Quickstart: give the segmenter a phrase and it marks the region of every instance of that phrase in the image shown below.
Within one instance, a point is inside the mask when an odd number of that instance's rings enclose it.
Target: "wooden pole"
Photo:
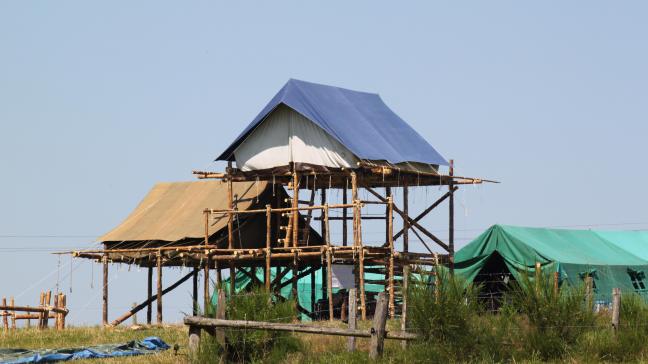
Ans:
[[[55,327],[58,331],[59,329],[59,318],[60,314],[57,312],[56,311],[54,315],[55,323]],[[54,297],[54,307],[57,308],[58,308],[59,304],[59,296],[57,293]],[[13,302],[12,302],[11,304],[13,307]],[[12,296],[12,301],[13,301],[13,298]]]
[[[322,264],[322,281],[323,279],[322,286],[322,299],[328,297],[327,291],[328,289],[328,282],[327,284],[328,279],[327,268],[326,264]],[[320,230],[323,238],[326,236],[326,223],[324,217],[324,208],[321,211]],[[320,203],[323,207],[326,203],[326,189],[322,188],[320,191]]]
[[[217,304],[216,319],[226,319],[226,298],[225,291],[221,289],[218,289]],[[226,341],[225,337],[225,333],[222,329],[220,330],[217,329],[215,333],[216,339],[219,344],[225,345]]]
[[[407,314],[408,292],[408,286],[410,267],[408,263],[404,263],[402,267],[402,296],[401,319],[400,321],[401,325],[401,331],[405,331],[407,328]],[[403,224],[403,250],[405,253],[409,252],[409,231],[410,227],[409,216],[409,190],[407,180],[404,180],[403,185],[403,211],[404,215]],[[405,349],[408,344],[404,341],[400,343]]]
[[[8,318],[8,312],[9,311],[5,310],[3,312],[3,327],[5,331],[8,331],[9,327]],[[7,303],[6,297],[3,297],[2,300],[2,305],[6,307]]]
[[[362,320],[366,320],[366,309],[364,289],[364,257],[361,239],[360,222],[360,205],[358,201],[358,191],[357,174],[352,171],[351,174],[352,196],[353,208],[353,230],[354,246],[358,251],[358,257],[354,257],[354,275],[356,287],[359,288],[360,298],[360,307]]]
[[[553,284],[554,294],[557,296],[559,293],[559,272],[554,272],[553,279]]]
[[[47,309],[44,312],[44,327],[47,328],[49,324],[49,310]],[[46,304],[47,307],[50,307],[51,301],[51,291],[47,291],[45,298]]]
[[[449,202],[449,227],[448,244],[449,262],[450,274],[454,275],[454,231],[454,193],[455,189],[453,184],[454,180],[451,176],[454,176],[454,161],[452,158],[449,162],[449,173],[450,179],[448,187],[450,193]]]
[[[270,291],[271,281],[271,205],[267,203],[266,208],[266,234],[265,269],[265,288],[268,293]]]
[[[593,309],[593,278],[589,275],[585,277],[585,295],[586,305],[590,311]]]
[[[347,247],[348,243],[348,227],[347,223],[348,219],[348,214],[347,209],[345,206],[342,210],[342,245]],[[342,199],[343,197],[343,205],[347,205],[348,201],[347,194],[348,182],[347,184],[343,190]],[[344,180],[347,181],[349,180]]]
[[[61,324],[60,322],[61,328],[61,329],[65,329],[65,322],[67,314],[66,296],[64,293],[61,298],[62,304],[62,309],[64,309],[66,311],[62,313]]]
[[[162,257],[161,253],[158,253],[157,258],[157,322],[160,326],[163,322],[162,289]]]
[[[147,288],[147,297],[149,304],[148,302],[147,309],[147,324],[150,325],[152,324],[152,304],[153,300],[151,300],[152,296],[153,296],[152,291],[153,271],[153,267],[148,267]]]
[[[355,288],[351,288],[349,291],[348,302],[349,302],[348,321],[348,328],[354,331],[357,327],[356,319],[357,315],[357,294]],[[347,347],[348,351],[353,352],[356,348],[356,338],[352,336],[348,337]]]
[[[228,162],[227,174],[228,174],[227,182],[228,188],[228,210],[229,208],[228,216],[228,249],[233,249],[233,215],[231,211],[234,209],[233,194],[233,189],[231,173],[231,162]],[[235,295],[235,287],[236,269],[233,261],[230,261],[230,295]]]
[[[325,242],[327,247],[326,252],[327,279],[326,280],[327,291],[327,295],[329,314],[329,320],[332,321],[334,320],[333,302],[332,281],[332,261],[331,248],[330,235],[329,214],[329,210],[328,203],[324,205]]]
[[[192,286],[192,307],[193,307],[192,311],[194,316],[198,315],[199,308],[198,301],[199,303],[198,292],[198,283],[199,267],[198,269],[197,267],[193,269]]]
[[[188,342],[188,346],[189,352],[193,355],[191,356],[195,355],[198,351],[200,346],[201,336],[201,328],[197,326],[189,326],[188,335],[189,335]]]
[[[137,315],[135,312],[132,316],[132,326],[137,326],[138,324]],[[132,309],[135,309],[137,307],[137,303],[134,302],[132,305]]]
[[[612,291],[612,327],[615,334],[618,332],[620,319],[621,299],[621,292],[620,288],[613,288]]]
[[[203,310],[205,314],[209,314],[210,292],[210,263],[209,254],[206,254],[207,256],[203,269],[204,271],[203,294]],[[210,211],[205,209],[204,214],[204,243],[207,247],[209,244],[209,239],[210,235],[209,231]],[[197,305],[198,300],[196,295],[195,299]],[[228,223],[228,229],[229,227],[229,221]]]
[[[105,327],[108,323],[108,258],[107,254],[104,254],[103,259],[103,295],[102,318],[102,323]]]
[[[372,324],[371,333],[369,357],[374,360],[382,356],[386,334],[385,328],[387,319],[387,313],[388,309],[387,304],[387,300],[384,292],[380,292],[378,295],[377,303]]]
[[[294,211],[292,217],[293,221],[292,232],[292,243],[293,247],[297,247],[299,239],[299,211]],[[293,188],[293,193],[292,208],[299,208],[299,176],[295,170],[293,173],[293,178],[292,182]]]
[[[389,247],[388,270],[388,277],[389,299],[389,307],[390,317],[393,319],[395,316],[395,305],[394,282],[394,254],[393,227],[393,198],[390,193],[388,197],[387,214],[388,218],[387,233]]]
[[[44,327],[44,322],[43,311],[39,311],[38,315],[39,315],[38,323],[38,327],[39,329],[43,329]],[[43,307],[45,303],[45,292],[41,292],[40,297],[39,305],[42,309],[42,305]],[[4,299],[3,297],[3,301],[4,303]]]

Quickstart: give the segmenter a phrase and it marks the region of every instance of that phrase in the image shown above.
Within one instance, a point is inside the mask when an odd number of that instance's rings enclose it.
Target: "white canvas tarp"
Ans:
[[[279,105],[234,151],[237,167],[244,171],[260,170],[289,165],[290,162],[315,165],[336,168],[356,168],[358,160],[354,154],[317,125],[294,110],[284,105]]]

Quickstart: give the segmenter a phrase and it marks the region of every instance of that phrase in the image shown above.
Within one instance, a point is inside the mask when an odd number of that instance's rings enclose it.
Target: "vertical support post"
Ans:
[[[44,313],[44,327],[47,328],[49,324],[49,310],[45,310]],[[51,291],[47,291],[45,301],[45,305],[49,307],[51,303]]]
[[[219,288],[217,298],[217,302],[216,319],[226,319],[226,298],[225,291]],[[225,332],[222,328],[220,329],[217,328],[215,332],[216,339],[219,344],[225,345]]]
[[[369,357],[372,359],[376,359],[382,355],[384,347],[384,341],[386,334],[385,328],[387,319],[387,313],[388,309],[387,304],[387,300],[385,292],[380,292],[378,295],[377,303],[372,324],[371,332]]]
[[[138,324],[137,316],[137,312],[134,312],[132,316],[132,326],[137,326]],[[137,306],[137,303],[133,303],[132,306],[132,310],[134,311]]]
[[[43,329],[44,328],[44,324],[43,311],[40,311],[38,314],[38,327],[39,329]],[[40,297],[39,306],[41,309],[44,305],[45,299],[45,292],[41,292]],[[3,304],[4,302],[4,297],[3,299]]]
[[[403,276],[402,299],[402,303],[401,322],[400,320],[401,326],[401,331],[406,331],[407,327],[407,312],[408,296],[410,267],[407,263],[403,265]],[[402,339],[401,343],[401,347],[405,349],[407,346],[407,341]]]
[[[591,310],[593,309],[593,278],[589,275],[585,277],[585,293],[586,307]]]
[[[198,326],[191,325],[188,332],[189,336],[188,341],[188,346],[189,352],[193,355],[195,355],[198,351],[200,345],[201,335],[201,328]]]
[[[559,272],[554,272],[553,277],[553,285],[554,295],[557,296],[558,296],[559,292]]]
[[[322,261],[322,281],[323,279],[322,286],[322,299],[327,298],[327,286],[328,288],[327,279],[328,281],[327,272],[327,266]],[[322,237],[326,237],[326,223],[324,219],[324,207],[321,211],[321,215],[320,228]],[[326,197],[326,189],[322,188],[320,191],[320,199],[321,199],[320,203],[323,207],[325,205],[327,200]]]
[[[393,229],[393,198],[389,192],[387,199],[388,199],[387,208],[387,232],[389,249],[388,266],[388,277],[389,303],[389,312],[392,319],[395,317],[395,305],[394,282],[394,252]]]
[[[541,264],[540,262],[536,262],[535,265],[535,287],[537,292],[539,292],[541,288],[542,272]]]
[[[8,318],[8,314],[9,314],[7,310],[5,310],[2,312],[3,318],[3,327],[5,331],[8,331],[9,327]],[[6,307],[7,303],[6,297],[3,297],[2,300],[2,305]]]
[[[349,306],[348,317],[348,328],[355,330],[357,327],[357,294],[355,288],[351,288],[349,291],[348,301],[349,303],[348,308]],[[353,336],[348,337],[347,348],[349,352],[355,351],[356,347],[356,338]]]
[[[329,315],[329,320],[332,321],[334,320],[333,302],[332,281],[332,260],[331,247],[330,236],[329,213],[329,208],[328,204],[324,204],[324,219],[326,251],[326,262],[327,270],[326,268],[327,277],[326,281],[327,291],[327,296]]]
[[[108,325],[108,257],[106,253],[102,258],[103,268],[103,286],[102,284],[103,293],[102,302],[103,300],[102,311],[102,322],[103,326]]]
[[[59,329],[59,315],[61,315],[57,312],[54,313],[55,325],[55,327],[58,331]],[[54,297],[54,306],[55,308],[59,308],[59,296],[57,293]],[[11,304],[13,307],[13,297],[11,298],[12,302]],[[15,322],[15,314],[14,317],[14,324]]]
[[[298,242],[299,240],[299,212],[297,209],[299,206],[299,176],[295,170],[293,173],[293,178],[292,182],[293,188],[293,198],[292,202],[293,212],[292,217],[293,221],[292,238],[293,247],[299,246]]]
[[[198,314],[198,299],[199,301],[198,294],[198,282],[199,268],[195,267],[193,271],[192,284],[192,308],[193,306],[192,313],[195,316],[199,315]]]
[[[620,319],[621,299],[621,292],[620,288],[613,288],[612,291],[612,327],[615,334],[618,332]]]
[[[153,267],[148,267],[147,292],[147,299],[150,299],[152,296],[152,291],[153,271]],[[151,326],[152,320],[152,300],[150,300],[147,306],[147,324]]]
[[[360,205],[358,199],[358,190],[357,175],[353,170],[351,173],[352,194],[353,214],[353,228],[354,248],[358,253],[356,258],[354,253],[355,268],[354,272],[356,287],[359,288],[360,298],[360,304],[361,316],[363,320],[366,320],[366,310],[364,284],[364,250],[362,246],[361,228]]]
[[[157,323],[161,325],[163,320],[162,311],[162,256],[160,250],[157,255]]]
[[[402,331],[406,331],[407,327],[407,313],[408,291],[410,267],[408,262],[404,262],[402,266],[402,299],[401,318],[400,322]],[[403,251],[407,254],[409,251],[409,234],[410,224],[408,219],[409,215],[409,191],[407,178],[403,182],[403,212],[405,217],[403,220]],[[403,348],[407,348],[407,341],[404,340],[400,342]]]
[[[10,297],[10,307],[12,308],[11,321],[11,327],[14,331],[16,328],[16,311],[12,309],[15,305],[14,297]]]
[[[203,268],[204,272],[203,293],[203,309],[205,314],[208,314],[209,309],[210,297],[210,256],[209,251],[206,247],[205,252],[205,263]],[[207,246],[209,245],[209,227],[210,215],[211,211],[205,208],[204,213],[204,245]],[[198,299],[197,295],[194,299],[197,305]]]
[[[454,195],[454,161],[452,158],[449,162],[449,174],[450,178],[448,187],[450,192],[449,201],[449,233],[448,237],[449,261],[450,274],[454,276],[454,256],[455,252],[454,245]]]
[[[265,287],[266,291],[269,292],[271,283],[271,205],[267,203],[266,208],[266,234],[265,269],[265,273],[264,277]]]
[[[65,329],[65,327],[66,313],[62,313],[61,315],[61,319],[60,326],[61,324],[61,329]],[[60,301],[62,302],[61,304],[63,309],[65,309],[67,308],[66,301],[66,296],[67,295],[63,294]]]
[[[231,175],[232,163],[228,162],[227,172],[228,200],[228,249],[233,249],[233,208],[234,210],[233,193],[232,177]],[[229,265],[230,271],[230,293],[232,296],[235,292],[235,280],[236,274],[234,262],[231,260]]]
[[[348,214],[347,207],[342,208],[342,245],[347,247],[348,243],[348,227],[347,223],[348,219]],[[343,191],[342,198],[343,198],[342,202],[345,206],[348,202],[347,193],[348,183],[346,177],[345,179],[345,188],[344,186]]]

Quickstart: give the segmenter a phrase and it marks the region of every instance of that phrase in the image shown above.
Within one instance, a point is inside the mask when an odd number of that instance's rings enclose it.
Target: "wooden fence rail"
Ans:
[[[16,329],[16,320],[26,320],[26,326],[31,327],[31,320],[37,320],[39,329],[44,329],[48,327],[49,319],[55,319],[55,329],[60,330],[65,328],[65,320],[69,311],[66,306],[66,295],[60,293],[54,296],[54,305],[51,305],[52,296],[51,291],[41,293],[39,306],[19,306],[15,305],[13,297],[10,297],[9,304],[7,304],[7,300],[3,297],[0,306],[0,317],[1,315],[4,330]],[[8,324],[11,320],[11,325]]]
[[[302,324],[292,324],[271,322],[236,320],[229,320],[221,318],[210,318],[194,316],[185,317],[184,322],[189,328],[189,347],[191,351],[196,351],[200,343],[201,328],[211,334],[218,332],[223,328],[276,331],[340,336],[370,338],[370,350],[369,354],[371,358],[376,358],[382,355],[384,342],[385,339],[406,340],[414,340],[418,337],[415,333],[389,331],[385,329],[388,311],[388,302],[385,293],[381,292],[378,296],[378,301],[370,331],[353,328],[340,328],[324,327]],[[226,304],[219,299],[218,308]],[[355,350],[354,346],[349,346],[349,350]]]

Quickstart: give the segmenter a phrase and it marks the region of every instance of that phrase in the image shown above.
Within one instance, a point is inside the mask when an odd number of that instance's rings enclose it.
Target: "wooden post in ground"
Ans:
[[[39,329],[43,329],[44,328],[44,324],[43,320],[44,320],[42,311],[38,312],[38,327]],[[41,292],[40,295],[39,305],[40,307],[44,306],[45,298],[45,292]],[[4,297],[3,300],[4,302]]]
[[[55,312],[54,316],[55,322],[55,327],[58,331],[59,327],[59,320],[60,314],[59,312]],[[59,296],[57,293],[54,297],[54,307],[57,308],[59,307]]]
[[[349,309],[348,314],[348,329],[356,329],[357,327],[356,319],[357,315],[357,294],[355,288],[351,288],[349,291],[349,295],[348,299],[349,305],[348,304]],[[348,351],[353,352],[356,348],[356,338],[353,336],[348,337],[347,347]]]
[[[138,313],[136,313],[132,315],[132,326],[136,326],[138,325],[137,314]],[[132,309],[134,310],[137,306],[137,303],[134,302],[132,305]]]
[[[8,331],[9,327],[8,318],[8,311],[4,310],[2,313],[3,321],[3,327],[5,331]],[[3,297],[2,300],[2,305],[6,307],[7,303],[6,297]]]
[[[401,321],[400,320],[401,326],[401,331],[406,331],[407,327],[407,310],[409,282],[410,267],[408,264],[404,264],[402,270],[403,268],[402,304]],[[407,341],[401,341],[401,346],[406,349],[407,346]]]
[[[153,267],[148,267],[147,282],[147,299],[150,299],[152,296],[152,291],[153,271]],[[152,301],[150,301],[147,306],[147,324],[150,325],[152,324]]]
[[[454,231],[454,192],[455,192],[453,180],[454,172],[454,161],[452,158],[449,162],[449,173],[450,179],[448,187],[450,195],[449,198],[449,226],[448,245],[450,275],[454,275]]]
[[[612,291],[612,327],[615,334],[618,332],[620,321],[621,298],[621,292],[620,288],[613,288]]]
[[[12,311],[11,322],[11,327],[14,331],[16,328],[16,312],[14,311]],[[14,297],[10,297],[10,307],[12,307],[12,309],[15,305]]]
[[[188,348],[191,354],[194,355],[198,352],[200,344],[201,336],[201,329],[199,326],[191,325],[190,327],[189,325],[189,330],[188,335],[189,333],[188,344]]]
[[[266,241],[265,262],[264,279],[266,292],[270,292],[271,280],[271,205],[267,203],[266,208]]]
[[[102,262],[103,266],[103,282],[102,286],[103,292],[102,303],[103,301],[102,310],[102,323],[105,327],[108,323],[108,257],[105,253],[102,259],[104,261]]]
[[[388,197],[387,210],[388,221],[387,228],[387,233],[389,249],[388,268],[388,279],[389,301],[389,307],[390,317],[393,319],[395,316],[395,303],[394,280],[394,254],[393,227],[393,198],[391,195],[391,190]]]
[[[204,272],[203,293],[203,311],[206,315],[209,313],[210,287],[210,255],[207,249],[205,252],[205,263],[203,268]],[[207,246],[209,245],[209,238],[210,236],[209,229],[210,211],[206,209],[204,212],[204,245]],[[198,299],[197,295],[194,297],[195,305],[197,305]]]
[[[585,282],[585,295],[586,307],[590,310],[594,309],[593,308],[593,278],[589,275],[587,275],[584,280]]]
[[[67,313],[62,313],[61,319],[60,323],[61,329],[65,329],[65,322]],[[62,308],[66,309],[67,308],[66,301],[66,295],[64,294],[63,293],[60,300]]]
[[[333,302],[332,281],[332,260],[331,247],[330,236],[329,213],[329,208],[328,204],[324,204],[324,218],[326,253],[326,266],[327,276],[326,281],[327,291],[327,295],[329,314],[329,320],[332,321],[334,320]]]
[[[322,268],[322,300],[328,296],[327,291],[328,284],[327,281],[327,267],[323,261]],[[320,229],[322,238],[326,236],[326,228],[324,218],[324,209],[322,209],[321,212]],[[323,187],[320,191],[320,196],[321,200],[320,203],[323,207],[326,203],[326,189]],[[324,254],[323,257],[324,259]]]
[[[49,310],[45,310],[44,313],[43,318],[44,316],[44,328],[48,328],[49,322]],[[45,304],[46,306],[50,306],[51,302],[51,291],[47,291],[45,298]]]
[[[342,245],[347,247],[348,243],[348,227],[347,223],[348,219],[348,214],[347,207],[342,208]],[[344,189],[343,187],[342,200],[343,198],[342,202],[345,206],[348,202],[347,193],[348,186],[348,182],[346,182]],[[346,178],[345,181],[349,181]]]
[[[216,319],[226,319],[226,298],[225,291],[219,288],[218,293],[217,302]],[[225,333],[223,329],[217,329],[215,333],[216,339],[219,344],[224,345],[226,341],[225,338]]]
[[[556,295],[556,297],[559,293],[559,272],[554,272],[553,277],[553,285],[554,295]]]
[[[232,178],[231,173],[232,163],[228,162],[227,172],[228,176],[227,180],[228,192],[228,249],[233,249],[233,211],[234,207]],[[233,261],[230,261],[229,267],[230,269],[230,295],[235,295],[235,287],[236,269]]]
[[[369,357],[374,360],[383,355],[384,341],[386,334],[385,328],[387,319],[388,307],[387,300],[385,292],[379,292],[371,330],[370,346]]]
[[[157,322],[160,326],[163,322],[162,289],[162,257],[161,252],[158,252],[157,257]]]
[[[405,253],[409,252],[409,232],[410,228],[409,215],[409,192],[407,180],[403,180],[403,211],[404,215],[403,224],[403,250]],[[402,331],[405,331],[407,327],[407,317],[408,285],[410,268],[408,263],[406,261],[402,266],[402,297],[401,318],[400,322]],[[401,346],[406,349],[407,341],[402,341]]]
[[[357,174],[352,171],[351,174],[352,194],[353,212],[353,239],[354,249],[357,249],[358,255],[357,259],[354,254],[354,275],[356,288],[359,288],[360,300],[360,307],[362,320],[366,320],[366,309],[364,289],[364,257],[361,239],[360,210],[360,205],[358,201],[358,191]]]

